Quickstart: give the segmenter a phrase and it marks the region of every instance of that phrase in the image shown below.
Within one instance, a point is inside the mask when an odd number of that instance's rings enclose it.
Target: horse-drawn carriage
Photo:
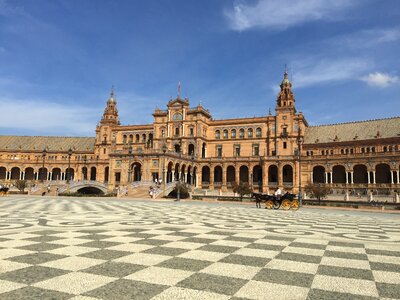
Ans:
[[[4,196],[8,194],[7,193],[9,189],[8,187],[0,187],[0,196]]]
[[[281,207],[285,210],[293,209],[294,210],[298,210],[300,206],[299,200],[297,199],[295,194],[291,194],[287,192],[283,195],[280,198],[273,195],[264,194],[258,193],[253,193],[252,197],[254,197],[256,201],[256,202],[260,203],[261,202],[265,202],[265,208],[268,209],[278,209]]]

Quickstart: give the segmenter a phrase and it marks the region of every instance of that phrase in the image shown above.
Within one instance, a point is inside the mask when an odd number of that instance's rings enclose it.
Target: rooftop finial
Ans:
[[[269,108],[269,116],[273,115],[272,114],[271,112],[271,108]]]
[[[112,98],[114,98],[114,85],[112,85],[110,96]]]
[[[288,79],[287,64],[285,64],[284,73],[284,79]]]
[[[178,81],[178,98],[180,98],[180,81]]]

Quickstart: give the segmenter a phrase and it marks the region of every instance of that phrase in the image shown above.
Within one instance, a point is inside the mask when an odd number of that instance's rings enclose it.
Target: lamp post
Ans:
[[[87,180],[87,169],[86,164],[87,166],[87,158],[86,153],[83,157],[84,163],[83,176],[84,174],[83,180]]]
[[[72,151],[71,146],[68,151],[68,162],[67,177],[67,183],[71,182],[70,181],[70,162],[72,154]]]
[[[131,144],[128,149],[129,158],[128,161],[129,166],[128,167],[128,183],[132,182],[131,181],[132,173],[131,161],[131,157],[133,150]]]
[[[167,150],[167,146],[164,141],[163,147],[162,145],[163,159],[162,173],[163,187],[163,197],[165,197],[165,187],[166,183],[165,172],[165,155]]]
[[[41,177],[41,181],[43,184],[44,178],[44,168],[45,158],[47,154],[47,151],[45,147],[44,150],[42,152],[42,173],[40,177]]]
[[[300,206],[302,206],[302,199],[301,182],[301,147],[304,141],[304,139],[301,135],[301,129],[299,125],[298,135],[296,140],[298,147],[298,156],[299,174],[299,194],[298,199],[299,197]]]

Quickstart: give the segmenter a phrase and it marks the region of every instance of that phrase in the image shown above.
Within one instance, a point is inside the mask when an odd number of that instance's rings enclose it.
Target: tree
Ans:
[[[325,198],[328,193],[329,193],[329,189],[326,185],[322,184],[309,184],[305,187],[305,191],[310,197],[315,198],[319,200],[322,198]]]
[[[249,195],[253,192],[248,183],[246,182],[241,182],[238,184],[235,183],[235,184],[233,188],[233,192],[239,194],[240,200],[242,201],[244,195]]]
[[[25,180],[15,180],[13,184],[19,191],[23,193],[26,187],[27,188],[28,186],[28,182]]]

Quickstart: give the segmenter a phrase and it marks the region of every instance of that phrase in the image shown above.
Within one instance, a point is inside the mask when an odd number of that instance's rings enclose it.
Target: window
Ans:
[[[145,143],[146,141],[146,136],[144,133],[142,136],[142,142]]]
[[[244,137],[244,129],[240,129],[239,134],[239,138],[243,139]]]
[[[223,132],[223,138],[226,139],[228,138],[228,132],[229,131],[225,130]]]
[[[216,139],[220,139],[220,132],[218,129],[215,133],[215,137]]]
[[[259,146],[260,145],[257,144],[253,145],[253,156],[259,156]]]
[[[232,138],[236,138],[236,131],[234,128],[231,132],[231,136]]]
[[[283,127],[283,135],[287,135],[288,134],[287,129],[287,127]]]
[[[253,136],[253,130],[254,129],[250,128],[248,130],[248,138],[252,138]]]
[[[283,148],[286,149],[287,149],[287,142],[283,142]]]
[[[222,145],[217,145],[216,148],[216,156],[218,157],[222,157]]]
[[[140,135],[138,134],[136,134],[136,143],[139,143],[140,141]]]
[[[123,135],[123,144],[126,144],[127,140],[127,136],[125,135]]]
[[[240,155],[240,145],[234,145],[234,156],[239,157]]]
[[[175,130],[175,135],[178,136],[179,136],[180,132],[179,127],[176,127]]]
[[[161,129],[161,137],[164,138],[165,136],[165,129]]]
[[[133,143],[133,135],[131,135],[133,134],[129,135],[129,142],[130,144]]]
[[[103,154],[106,154],[106,148],[103,149]]]
[[[192,136],[194,135],[194,129],[195,128],[191,127],[189,129],[189,135]]]
[[[261,137],[262,133],[262,132],[261,128],[257,128],[256,131],[256,137],[259,138]]]

